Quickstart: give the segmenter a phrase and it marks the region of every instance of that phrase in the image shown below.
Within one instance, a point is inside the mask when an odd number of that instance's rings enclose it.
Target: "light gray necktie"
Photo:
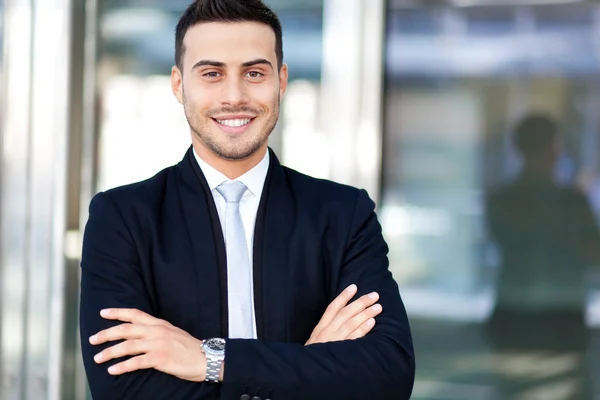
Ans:
[[[230,181],[217,186],[217,191],[222,195],[226,202],[225,230],[224,234],[226,247],[228,292],[229,336],[233,338],[253,338],[252,302],[253,290],[253,283],[251,277],[251,264],[249,258],[247,241],[239,207],[239,203],[247,187],[240,181]]]

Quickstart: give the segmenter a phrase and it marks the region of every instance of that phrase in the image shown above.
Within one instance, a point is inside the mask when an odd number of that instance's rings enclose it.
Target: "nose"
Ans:
[[[243,81],[236,77],[230,77],[224,84],[221,102],[225,105],[235,106],[236,105],[244,104],[248,102],[248,96],[247,89]]]

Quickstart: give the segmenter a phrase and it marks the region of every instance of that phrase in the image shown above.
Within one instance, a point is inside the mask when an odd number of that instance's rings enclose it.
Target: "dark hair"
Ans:
[[[186,10],[178,22],[176,29],[175,52],[175,63],[181,71],[182,70],[183,58],[185,51],[183,41],[188,29],[200,23],[217,22],[255,22],[262,23],[271,27],[275,34],[276,41],[275,50],[279,69],[283,63],[282,29],[280,21],[276,14],[260,0],[195,0]]]
[[[514,135],[514,143],[521,154],[526,157],[534,155],[540,151],[545,149],[554,142],[558,128],[557,123],[552,117],[542,114],[530,114],[524,118],[517,124]]]

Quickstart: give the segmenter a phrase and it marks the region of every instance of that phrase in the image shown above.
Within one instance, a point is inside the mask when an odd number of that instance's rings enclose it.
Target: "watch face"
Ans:
[[[221,351],[225,350],[225,340],[223,339],[217,338],[214,338],[206,340],[205,345],[207,348],[213,351]]]

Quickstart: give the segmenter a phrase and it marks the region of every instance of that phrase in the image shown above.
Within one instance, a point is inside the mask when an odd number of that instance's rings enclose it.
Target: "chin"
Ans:
[[[248,149],[241,149],[233,148],[222,147],[213,150],[216,154],[225,159],[233,161],[241,161],[247,159],[257,152],[261,148],[255,149],[252,148]]]

